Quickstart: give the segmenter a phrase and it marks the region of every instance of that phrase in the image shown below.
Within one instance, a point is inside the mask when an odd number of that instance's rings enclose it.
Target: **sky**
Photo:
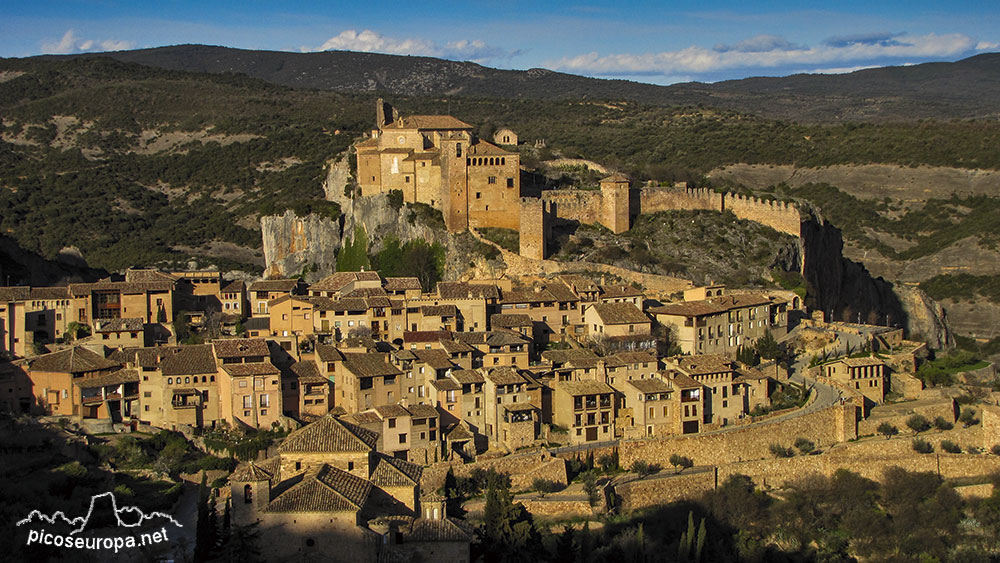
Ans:
[[[131,2],[111,0],[9,0],[0,5],[0,58],[144,48],[189,43],[256,49],[307,52],[333,49],[428,56],[471,61],[496,68],[517,69],[542,68],[601,78],[620,78],[657,84],[693,81],[711,82],[753,76],[780,76],[797,73],[839,73],[879,66],[915,64],[932,61],[953,61],[986,52],[1000,52],[1000,3],[995,0],[937,2],[924,0],[739,1],[597,1],[417,2],[259,1],[161,0],[157,2]]]

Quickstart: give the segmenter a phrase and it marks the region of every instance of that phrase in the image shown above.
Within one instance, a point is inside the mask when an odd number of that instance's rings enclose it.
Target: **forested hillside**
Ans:
[[[322,199],[326,163],[339,155],[373,126],[373,95],[287,88],[244,76],[173,71],[120,62],[106,57],[0,59],[0,228],[25,249],[52,259],[63,246],[77,246],[90,265],[112,270],[167,261],[185,263],[193,257],[224,267],[259,268],[259,216],[289,209],[339,215],[339,207]],[[436,98],[391,98],[402,113],[450,113],[478,127],[485,136],[498,126],[513,127],[525,142],[523,163],[529,167],[555,155],[585,157],[631,174],[635,180],[700,180],[705,171],[737,162],[809,166],[875,162],[910,166],[923,164],[1000,169],[1000,124],[989,120],[968,121],[811,125],[770,120],[725,110],[644,105],[633,102]],[[544,138],[548,147],[537,151],[531,142]]]

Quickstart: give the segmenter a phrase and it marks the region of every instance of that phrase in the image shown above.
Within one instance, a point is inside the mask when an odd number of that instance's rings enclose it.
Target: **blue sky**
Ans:
[[[301,51],[337,49],[420,55],[473,61],[493,67],[522,69],[541,67],[590,76],[627,79],[662,84],[691,80],[712,81],[762,75],[783,75],[800,72],[844,72],[866,67],[956,60],[979,53],[1000,51],[1000,2],[864,1],[777,1],[761,3],[729,1],[615,2],[554,1],[550,2],[357,2],[227,2],[164,0],[154,3],[107,0],[11,1],[0,6],[0,56],[10,57],[150,47],[186,43],[202,43],[250,49]]]

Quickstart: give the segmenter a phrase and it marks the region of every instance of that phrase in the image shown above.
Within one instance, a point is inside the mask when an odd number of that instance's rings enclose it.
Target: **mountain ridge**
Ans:
[[[495,69],[477,64],[426,57],[343,51],[303,53],[237,49],[228,47],[190,44],[126,51],[73,55],[46,55],[31,58],[104,57],[165,69],[215,73],[239,73],[284,86],[348,92],[378,93],[393,96],[489,97],[515,99],[609,99],[668,106],[701,105],[755,114],[767,118],[809,122],[993,118],[1000,117],[995,100],[1000,98],[1000,53],[984,53],[954,62],[933,62],[907,66],[892,66],[861,70],[846,74],[795,74],[783,77],[756,77],[712,83],[694,82],[663,86],[625,80],[592,78],[544,69],[512,70]]]

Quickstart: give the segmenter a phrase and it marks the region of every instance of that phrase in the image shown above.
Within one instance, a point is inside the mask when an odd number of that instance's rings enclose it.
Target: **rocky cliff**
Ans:
[[[843,256],[843,242],[841,231],[814,212],[812,217],[802,223],[802,243],[805,257],[803,273],[809,288],[806,304],[812,309],[824,311],[830,320],[905,327],[908,336],[927,341],[932,347],[943,348],[953,346],[953,337],[947,324],[943,308],[920,290],[900,284],[893,284],[880,277],[873,277],[864,266]]]
[[[342,247],[341,227],[339,223],[331,219],[313,214],[299,218],[293,211],[289,210],[282,215],[261,217],[262,240],[266,266],[264,276],[272,278],[281,278],[304,274],[307,281],[315,281],[321,277],[323,272],[332,272],[336,263],[336,252]]]

